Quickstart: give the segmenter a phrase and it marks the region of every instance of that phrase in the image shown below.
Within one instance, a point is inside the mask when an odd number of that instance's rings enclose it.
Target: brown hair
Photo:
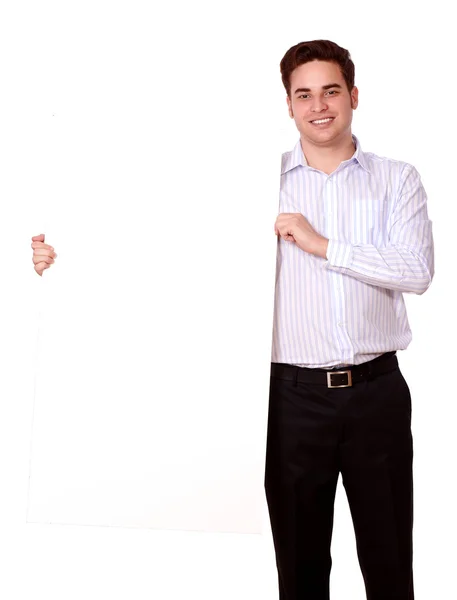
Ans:
[[[328,40],[316,40],[297,44],[288,50],[280,62],[280,68],[282,81],[289,97],[290,97],[290,77],[295,68],[310,61],[317,60],[333,62],[339,65],[344,79],[350,93],[354,85],[355,67],[351,59],[349,51]]]

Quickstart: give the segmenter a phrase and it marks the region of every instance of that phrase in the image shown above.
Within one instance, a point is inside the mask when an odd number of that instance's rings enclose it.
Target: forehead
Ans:
[[[290,78],[291,92],[293,93],[295,88],[301,88],[320,89],[321,87],[330,83],[336,83],[345,84],[339,65],[333,62],[315,60],[301,65],[292,71]]]

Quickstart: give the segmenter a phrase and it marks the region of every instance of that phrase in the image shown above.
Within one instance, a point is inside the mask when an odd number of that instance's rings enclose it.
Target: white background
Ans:
[[[452,481],[455,452],[453,442],[456,393],[453,385],[455,324],[453,317],[453,239],[455,235],[454,148],[456,129],[453,114],[455,54],[449,17],[444,2],[423,9],[407,3],[363,7],[293,3],[280,7],[243,3],[222,9],[197,4],[187,7],[176,5],[167,14],[144,3],[13,3],[4,3],[0,17],[1,89],[0,101],[1,177],[0,186],[3,274],[1,325],[1,392],[0,419],[1,509],[2,597],[91,598],[228,598],[273,600],[277,597],[274,559],[268,527],[264,536],[160,531],[149,529],[26,524],[38,327],[48,272],[41,280],[32,270],[30,241],[59,209],[58,199],[76,211],[84,186],[89,185],[93,165],[87,163],[75,179],[58,179],[58,165],[48,157],[58,157],[50,123],[64,99],[75,98],[85,110],[104,117],[103,128],[82,128],[78,143],[84,157],[98,135],[110,150],[119,131],[127,129],[129,111],[135,111],[137,99],[130,94],[140,78],[157,86],[157,107],[149,118],[168,120],[172,145],[181,129],[180,153],[190,154],[194,144],[183,123],[183,89],[208,108],[208,119],[199,125],[209,133],[221,116],[221,95],[231,94],[246,110],[256,128],[266,102],[276,109],[270,120],[260,123],[271,136],[267,150],[279,153],[292,147],[298,136],[286,113],[280,80],[259,85],[259,69],[271,77],[284,52],[297,41],[324,38],[333,40],[352,51],[360,97],[353,128],[364,149],[410,162],[418,168],[429,196],[429,213],[434,223],[437,274],[430,290],[422,297],[406,297],[414,342],[398,359],[413,396],[413,431],[415,443],[415,581],[417,598],[452,597],[456,494]],[[233,43],[232,53],[249,38],[255,59],[247,59],[236,90],[224,88],[224,73],[213,69],[203,77],[198,63],[186,68],[185,48],[180,64],[166,62],[167,43],[175,44],[187,35],[200,41],[209,35],[216,48],[220,38]],[[364,596],[346,498],[338,487],[333,543],[332,600],[362,600]],[[136,71],[132,60],[156,43],[169,68],[171,87],[164,84],[163,73]],[[93,247],[75,235],[80,261],[71,265],[76,278],[100,257]],[[229,215],[236,227],[236,244],[252,238],[263,220],[246,223],[238,213]],[[125,106],[121,114],[95,100],[110,83],[116,104]],[[113,231],[112,270],[122,254],[122,232]],[[213,221],[213,213],[195,236],[205,235]],[[58,349],[42,358],[53,364]],[[138,166],[139,173],[151,167],[146,161]],[[50,241],[59,252],[58,233]],[[143,153],[136,147],[135,155],[140,161]],[[132,194],[142,193],[132,184]],[[168,224],[158,230],[168,232]]]

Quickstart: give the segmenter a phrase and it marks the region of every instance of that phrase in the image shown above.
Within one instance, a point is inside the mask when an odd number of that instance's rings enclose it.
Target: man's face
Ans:
[[[294,119],[303,141],[319,146],[328,147],[338,142],[351,132],[352,112],[358,105],[358,91],[355,85],[351,93],[349,92],[339,66],[335,63],[315,60],[301,65],[294,70],[290,77],[290,95],[287,99],[289,110],[289,115]]]

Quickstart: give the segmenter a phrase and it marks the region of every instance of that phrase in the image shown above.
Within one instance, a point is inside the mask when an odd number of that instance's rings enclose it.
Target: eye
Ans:
[[[298,98],[302,98],[309,97],[309,95],[307,94],[302,94],[298,96]]]
[[[326,93],[328,94],[332,94],[333,95],[337,94],[337,91],[335,90],[330,90]]]

